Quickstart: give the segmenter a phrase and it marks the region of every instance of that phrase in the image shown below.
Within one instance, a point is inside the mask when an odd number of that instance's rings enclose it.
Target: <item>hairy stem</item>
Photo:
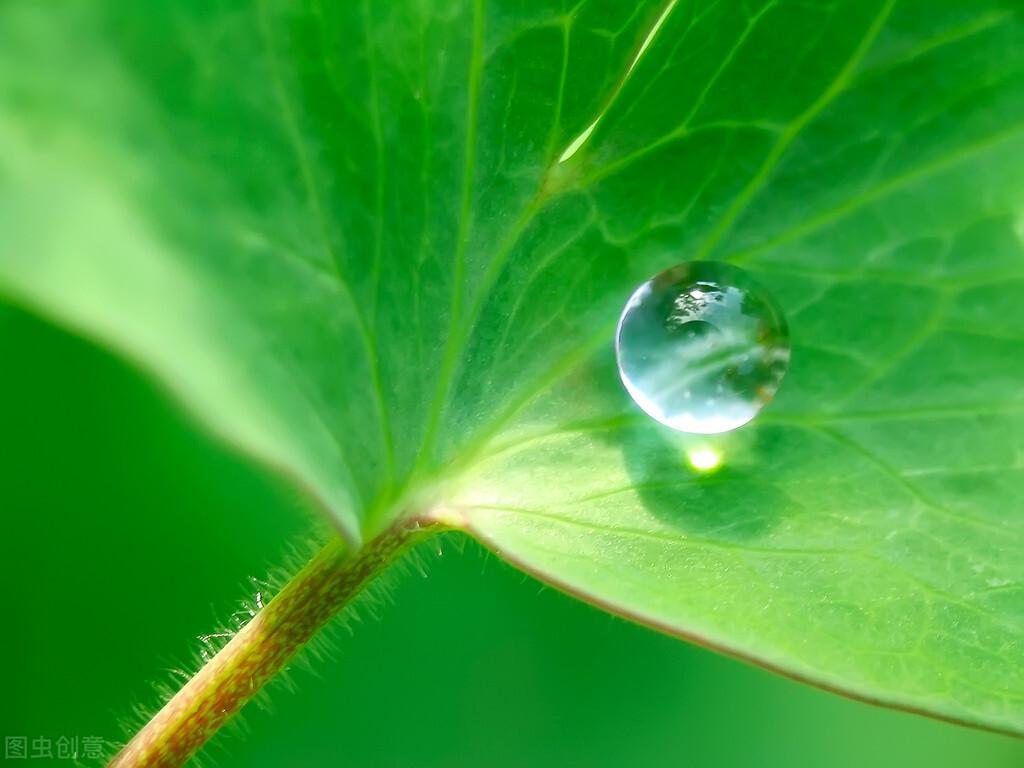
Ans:
[[[417,538],[416,528],[396,527],[364,546],[358,553],[351,553],[340,537],[331,541],[299,571],[273,599],[185,684],[112,760],[110,768],[172,767],[181,765],[191,756],[271,680],[319,630],[333,618],[377,574]]]

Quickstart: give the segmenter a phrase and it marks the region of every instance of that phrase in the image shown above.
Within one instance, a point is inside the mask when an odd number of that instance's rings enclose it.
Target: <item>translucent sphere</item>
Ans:
[[[662,271],[638,287],[625,305],[616,333],[616,350],[620,376],[629,394],[644,411],[659,422],[682,432],[709,434],[730,431],[750,421],[773,398],[789,365],[790,347],[786,320],[772,296],[743,270],[725,263],[699,261],[681,264]]]

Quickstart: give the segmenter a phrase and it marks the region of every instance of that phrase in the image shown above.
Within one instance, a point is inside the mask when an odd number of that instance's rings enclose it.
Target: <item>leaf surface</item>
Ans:
[[[465,529],[526,570],[611,610],[852,695],[995,729],[1024,733],[1024,252],[1024,18],[1014,2],[672,0],[666,3],[376,2],[146,3],[146,9],[64,0],[52,7],[14,0],[0,7],[0,280],[3,293],[120,351],[151,372],[209,428],[309,491],[353,543],[373,536],[403,514],[433,514]],[[741,264],[774,293],[787,313],[794,342],[793,364],[778,398],[751,426],[709,442],[682,438],[644,418],[618,384],[610,338],[619,309],[636,284],[664,267],[698,257]],[[718,472],[699,473],[686,460],[698,448],[722,456]]]

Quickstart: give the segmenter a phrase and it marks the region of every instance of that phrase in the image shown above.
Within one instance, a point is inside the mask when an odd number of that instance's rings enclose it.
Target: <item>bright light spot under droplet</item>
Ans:
[[[688,459],[691,466],[696,470],[700,472],[709,472],[714,470],[720,466],[722,458],[718,452],[710,448],[705,447],[692,450],[688,454]]]
[[[1019,240],[1024,241],[1024,210],[1022,210],[1017,213],[1014,223],[1014,230]]]

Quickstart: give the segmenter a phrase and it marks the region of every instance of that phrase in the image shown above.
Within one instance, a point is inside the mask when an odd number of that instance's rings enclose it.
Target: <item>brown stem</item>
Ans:
[[[339,537],[331,541],[243,628],[179,690],[112,760],[109,768],[175,767],[181,765],[192,755],[271,680],[314,635],[342,609],[377,574],[416,539],[414,528],[398,527],[385,533],[353,555]]]

